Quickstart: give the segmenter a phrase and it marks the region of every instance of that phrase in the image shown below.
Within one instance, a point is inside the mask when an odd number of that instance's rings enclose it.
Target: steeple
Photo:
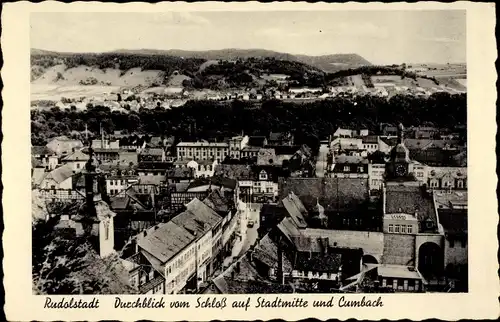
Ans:
[[[403,144],[404,138],[404,133],[403,135],[404,129],[404,127],[402,123],[399,123],[397,127],[398,143],[399,144]]]

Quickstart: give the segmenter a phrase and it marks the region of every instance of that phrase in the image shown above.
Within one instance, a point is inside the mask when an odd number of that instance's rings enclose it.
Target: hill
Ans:
[[[326,72],[336,72],[336,71],[364,66],[371,66],[372,64],[361,56],[357,54],[335,54],[331,55],[315,56],[310,56],[302,55],[296,56],[297,60],[304,63],[318,68]]]

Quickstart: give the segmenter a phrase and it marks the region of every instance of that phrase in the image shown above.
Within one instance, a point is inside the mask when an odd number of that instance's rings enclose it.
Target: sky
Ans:
[[[30,21],[31,33],[31,48],[68,52],[103,52],[121,49],[162,49],[207,50],[230,48],[251,49],[259,48],[294,54],[321,55],[343,53],[357,53],[374,64],[424,63],[461,63],[466,61],[466,15],[465,10],[405,11],[275,11],[237,12],[233,11],[205,12],[125,13],[81,13],[76,12],[32,13]]]

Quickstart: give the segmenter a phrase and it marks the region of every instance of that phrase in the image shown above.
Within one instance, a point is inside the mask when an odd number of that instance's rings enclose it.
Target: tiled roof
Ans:
[[[277,227],[290,242],[293,242],[293,237],[296,236],[300,236],[302,232],[298,230],[297,226],[296,226],[291,218],[287,217],[288,218],[285,218],[279,223]]]
[[[181,142],[177,144],[177,147],[211,147],[228,148],[230,144],[226,143],[222,143],[218,142],[219,143],[213,142]]]
[[[60,183],[71,177],[74,173],[73,170],[72,165],[68,164],[59,167],[51,171],[46,177],[47,178],[51,178],[58,183]]]
[[[312,209],[318,201],[325,209],[325,211],[331,211],[352,210],[364,203],[368,200],[368,179],[364,178],[303,178],[294,177],[285,179],[281,178],[279,183],[280,199],[285,198],[291,191],[300,198],[306,209]]]
[[[62,159],[64,161],[85,161],[89,159],[89,155],[85,154],[80,150],[77,151],[67,156]]]
[[[368,164],[368,160],[365,158],[361,156],[351,156],[343,155],[339,155],[335,157],[335,159],[334,163],[337,164]]]
[[[174,168],[170,169],[167,169],[166,172],[166,177],[169,178],[194,178],[194,170],[191,168]]]
[[[422,223],[429,220],[433,223],[432,232],[437,228],[437,219],[434,206],[434,203],[431,195],[426,192],[422,187],[416,186],[392,185],[387,185],[385,195],[385,210],[386,214],[397,213],[403,213],[412,215],[417,214],[418,222]],[[421,228],[425,230],[425,225],[421,225]]]
[[[255,247],[252,256],[254,260],[258,260],[265,264],[271,268],[278,268],[278,247],[267,234],[261,239]],[[287,273],[291,272],[292,266],[284,251],[282,252],[283,266],[283,272]]]
[[[377,144],[378,142],[378,136],[374,135],[367,135],[369,136],[365,136],[361,137],[363,143],[366,144]]]
[[[185,229],[195,236],[200,237],[214,227],[221,219],[221,218],[215,211],[198,199],[194,198],[193,200],[189,202],[186,206],[187,210],[173,218],[172,222]]]
[[[144,237],[144,233],[137,235],[137,242],[138,246],[157,258],[160,262],[165,263],[186,247],[197,238],[182,227],[171,221],[168,222],[156,225],[146,230],[146,234]]]
[[[212,191],[209,194],[203,201],[205,204],[218,213],[223,213],[227,214],[231,208],[231,204],[235,205],[233,204],[235,203],[231,200],[227,200],[220,190],[216,189]]]
[[[380,232],[355,231],[347,230],[317,229],[312,228],[308,228],[300,231],[303,236],[311,238],[311,240],[318,240],[318,238],[328,238],[329,246],[333,247],[353,249],[363,249],[364,254],[369,254],[379,258],[382,256],[384,249],[384,233]]]
[[[467,178],[467,168],[465,167],[429,167],[428,170],[428,177],[431,178],[442,178],[447,176],[451,176],[453,178],[459,179],[463,179]]]
[[[422,276],[414,269],[410,267],[402,265],[377,264],[376,264],[378,273],[379,276],[393,278],[416,279],[422,279]]]
[[[162,156],[164,152],[164,150],[160,148],[150,148],[148,149],[144,149],[141,153],[141,155],[147,155]]]
[[[166,182],[166,176],[160,175],[148,175],[144,176],[140,176],[138,177],[139,181],[139,184],[151,184],[159,186]]]
[[[237,182],[235,179],[228,178],[222,177],[215,177],[215,176],[211,178],[197,178],[191,182],[188,189],[190,189],[211,184],[215,186],[221,186],[230,189],[234,190],[236,188]]]
[[[304,228],[308,226],[303,216],[307,216],[308,214],[303,204],[297,196],[291,191],[286,197],[281,200],[282,203],[285,208],[297,227],[300,228]]]
[[[32,183],[35,185],[39,185],[45,177],[47,174],[44,168],[34,168],[32,171]]]

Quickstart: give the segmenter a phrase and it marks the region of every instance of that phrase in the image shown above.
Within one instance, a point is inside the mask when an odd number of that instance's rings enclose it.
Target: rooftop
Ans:
[[[138,246],[157,258],[160,262],[165,263],[167,262],[183,249],[196,239],[196,237],[184,228],[178,225],[173,220],[166,223],[162,223],[152,227],[137,235],[137,242]]]
[[[229,146],[229,144],[228,143],[218,142],[181,142],[177,144],[177,147],[213,147],[228,148]]]
[[[434,204],[432,196],[421,187],[419,186],[393,185],[387,185],[385,195],[385,214],[396,213],[402,213],[414,215],[416,214],[419,224],[428,221],[432,222],[433,227],[425,230],[430,230],[434,231],[437,227],[437,216],[435,212]]]
[[[281,178],[279,183],[280,199],[283,199],[291,192],[298,196],[306,209],[312,209],[318,201],[325,209],[325,211],[332,211],[351,210],[364,203],[368,200],[368,179],[364,178],[304,178],[292,177],[287,179]]]

